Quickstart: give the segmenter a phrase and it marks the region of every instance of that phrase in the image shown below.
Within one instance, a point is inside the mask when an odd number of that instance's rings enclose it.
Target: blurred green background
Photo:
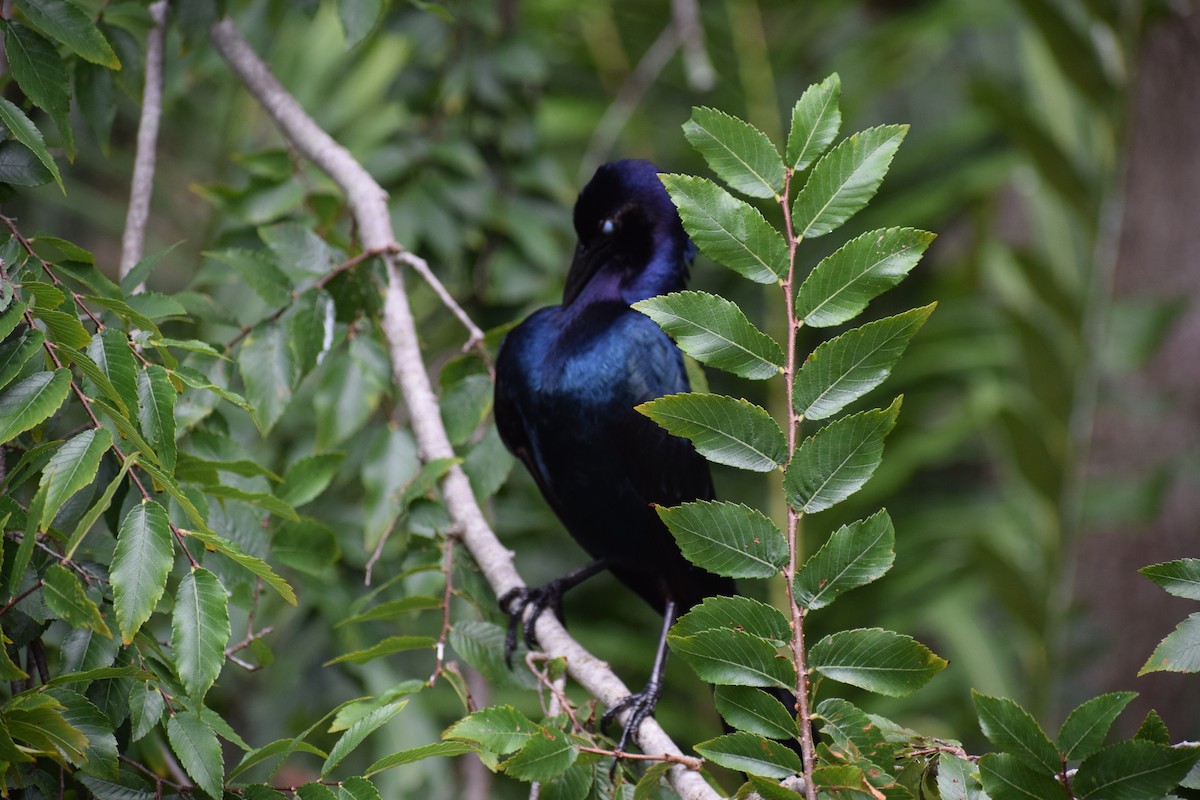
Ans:
[[[481,327],[499,327],[559,298],[573,241],[569,211],[577,190],[603,159],[649,157],[666,171],[705,173],[680,132],[693,104],[741,115],[781,142],[791,106],[806,86],[836,71],[842,79],[844,133],[889,121],[913,126],[876,201],[833,240],[804,243],[799,260],[806,269],[847,238],[873,227],[914,225],[940,234],[920,269],[868,313],[874,318],[937,300],[940,306],[872,405],[903,391],[904,411],[878,474],[853,501],[805,522],[809,551],[834,527],[886,505],[897,528],[897,566],[889,576],[812,620],[814,633],[875,624],[918,637],[952,664],[931,686],[904,701],[859,698],[867,708],[926,732],[982,746],[967,689],[1015,698],[1053,727],[1075,703],[1104,691],[1132,688],[1143,695],[1121,720],[1128,735],[1150,706],[1159,709],[1175,739],[1200,739],[1200,685],[1176,674],[1135,675],[1159,639],[1192,609],[1135,574],[1143,565],[1196,554],[1200,519],[1200,311],[1200,18],[1194,3],[1144,0],[656,0],[404,2],[230,2],[229,11],[287,88],[388,189],[399,241],[422,254]],[[368,335],[338,364],[324,364],[303,385],[268,443],[244,420],[228,419],[231,434],[265,463],[282,464],[319,446],[348,452],[334,489],[308,510],[334,527],[342,555],[337,565],[297,577],[301,608],[275,609],[274,664],[263,673],[224,672],[213,701],[252,744],[295,732],[344,699],[429,674],[415,655],[345,669],[320,667],[328,658],[396,631],[332,627],[366,592],[371,493],[397,460],[412,459],[403,407],[390,391],[386,357]],[[154,273],[150,289],[212,293],[216,306],[192,296],[204,339],[223,342],[264,308],[208,250],[259,245],[257,228],[294,219],[330,231],[333,186],[298,161],[205,41],[206,3],[182,3],[168,40],[165,106],[148,253],[178,243]],[[137,122],[144,8],[113,2],[104,15],[126,67],[117,78],[112,134],[81,138],[64,197],[53,184],[29,192],[10,208],[28,231],[64,232],[115,273]],[[646,678],[660,621],[614,580],[602,576],[574,592],[565,607],[572,632],[634,686]],[[518,466],[486,510],[529,582],[553,578],[585,561]],[[675,662],[657,717],[686,745],[720,732],[706,689]],[[486,779],[463,760],[426,762],[380,776],[385,796],[450,797]],[[432,741],[459,710],[453,693],[423,693],[374,746],[379,754]],[[466,335],[414,275],[408,286],[434,375],[452,360]],[[767,330],[780,331],[775,297],[701,258],[692,285],[731,296]],[[406,556],[395,533],[375,571],[375,584],[430,555],[422,537],[442,522],[432,504],[401,523],[416,545]],[[719,471],[719,494],[780,514],[781,504],[766,482]],[[511,467],[489,432],[463,438],[485,480],[500,482]],[[782,413],[779,396],[712,374],[714,390],[746,394]],[[472,682],[478,699],[531,705],[530,692]],[[489,603],[461,603],[456,620],[499,619]],[[412,594],[439,592],[437,578],[417,574],[406,584]],[[782,598],[781,584],[746,588],[746,592]],[[458,583],[480,580],[460,558]],[[803,331],[805,349],[818,345],[817,332]],[[368,322],[341,320],[362,333]]]

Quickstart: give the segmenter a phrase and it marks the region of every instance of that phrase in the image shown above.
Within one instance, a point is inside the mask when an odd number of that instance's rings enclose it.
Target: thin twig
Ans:
[[[343,190],[365,248],[387,247],[396,243],[384,190],[349,152],[322,130],[277,80],[228,18],[213,26],[210,35],[220,53],[297,150],[328,174]],[[395,382],[410,413],[413,432],[424,461],[455,456],[442,422],[439,407],[422,356],[420,343],[397,257],[387,256],[388,280],[381,323],[388,344]],[[457,464],[449,469],[441,482],[442,498],[454,522],[460,527],[462,541],[497,595],[526,586],[513,565],[513,555],[498,539],[484,517],[465,472]],[[611,706],[631,693],[609,667],[578,644],[551,613],[539,617],[535,632],[544,652],[566,659],[570,676],[596,698]],[[719,794],[698,774],[677,763],[670,771],[671,784],[683,800],[717,800]],[[652,717],[644,719],[636,735],[646,750],[682,756],[681,751]],[[619,716],[623,722],[631,712],[625,711]]]
[[[39,579],[30,587],[13,598],[0,609],[0,616],[2,616],[18,603],[39,589],[44,585],[44,579]]]
[[[692,90],[702,92],[712,89],[716,81],[716,73],[709,58],[705,45],[703,27],[701,23],[698,0],[672,0],[672,16],[681,41],[683,62],[688,85]]]
[[[468,339],[461,348],[464,353],[474,348],[478,350],[491,371],[492,367],[489,355],[483,345],[485,335],[473,322],[432,271],[424,259],[407,250],[402,250],[396,254],[398,261],[407,265],[417,272],[429,285],[442,302],[458,319],[468,332]]]
[[[156,166],[156,152],[159,126],[162,110],[164,47],[168,4],[167,0],[157,0],[147,8],[154,23],[147,36],[144,88],[129,202],[122,240],[122,250],[119,266],[119,276],[124,278],[142,258]],[[144,289],[143,284],[132,290],[136,293]]]
[[[527,665],[538,681],[550,691],[553,698],[553,703],[546,716],[557,716],[553,712],[555,705],[565,713],[571,722],[576,733],[587,736],[587,729],[578,719],[571,704],[564,691],[561,680],[555,681],[551,680],[545,670],[540,669],[535,665],[553,660],[547,654],[538,652],[527,652],[525,659]]]
[[[442,601],[442,625],[438,640],[435,647],[436,657],[435,669],[426,683],[432,688],[444,670],[446,645],[451,626],[451,603],[453,592],[452,574],[454,563],[454,548],[457,535],[452,531],[447,533],[444,541],[445,555],[444,566],[445,582]]]
[[[703,767],[704,759],[669,753],[655,754],[633,753],[617,750],[613,750],[584,746],[576,747],[580,752],[584,752],[612,757],[622,760],[665,762],[679,764],[693,771],[698,771]]]

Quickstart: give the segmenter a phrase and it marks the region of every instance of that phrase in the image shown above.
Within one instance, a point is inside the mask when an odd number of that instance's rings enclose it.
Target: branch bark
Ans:
[[[426,372],[400,266],[405,251],[396,242],[389,216],[386,193],[350,153],[319,127],[272,74],[229,18],[214,25],[210,35],[219,52],[296,149],[328,174],[344,192],[365,248],[385,251],[388,279],[381,325],[388,341],[394,379],[411,413],[413,432],[424,460],[453,457],[454,453],[441,421],[439,407]],[[464,542],[497,595],[525,585],[513,566],[513,554],[499,542],[483,515],[464,472],[456,466],[448,472],[441,485],[443,498]],[[602,662],[577,643],[552,615],[541,615],[536,626],[537,637],[548,655],[566,658],[570,676],[609,707],[631,693],[619,678]],[[716,800],[719,796],[698,773],[676,764],[669,775],[673,786],[684,800]],[[642,722],[637,737],[645,752],[683,754],[652,717]]]
[[[168,7],[168,0],[156,0],[148,9],[155,24],[148,33],[143,98],[131,184],[130,198],[122,240],[122,251],[119,266],[120,278],[126,276],[142,258],[156,167],[156,152],[162,104],[165,33]],[[139,285],[134,292],[141,291],[143,287]]]

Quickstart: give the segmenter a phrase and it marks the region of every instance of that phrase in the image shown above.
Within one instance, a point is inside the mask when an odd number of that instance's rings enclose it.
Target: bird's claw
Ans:
[[[558,617],[562,618],[562,599],[564,588],[561,581],[556,580],[539,587],[521,587],[510,590],[498,599],[499,606],[509,617],[505,643],[504,657],[507,666],[512,669],[512,656],[516,649],[518,626],[523,626],[523,638],[528,648],[532,650],[537,648],[535,629],[537,620],[547,608],[553,608]]]
[[[632,709],[624,724],[616,749],[617,753],[624,753],[630,741],[637,743],[637,733],[643,720],[652,714],[661,695],[662,689],[661,683],[652,680],[642,691],[629,695],[605,711],[600,720],[600,729],[603,734],[621,712],[627,709]],[[618,757],[610,769],[610,776],[615,774],[619,761]]]

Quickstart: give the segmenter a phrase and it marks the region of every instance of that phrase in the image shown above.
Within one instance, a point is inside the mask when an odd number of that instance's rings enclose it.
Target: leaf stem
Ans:
[[[799,561],[799,524],[802,513],[789,504],[787,510],[787,539],[790,558],[784,572],[792,631],[791,647],[797,675],[796,692],[796,709],[800,718],[800,739],[806,800],[818,800],[813,776],[815,765],[815,749],[812,734],[812,721],[808,695],[809,683],[803,632],[804,610],[795,600],[794,583]],[[786,304],[787,326],[786,357],[784,375],[788,421],[787,432],[789,463],[796,450],[801,418],[794,406],[794,379],[797,366],[796,339],[801,323],[795,316],[795,257],[799,240],[794,230],[789,201],[793,171],[790,167],[785,170],[784,190],[779,200],[783,212],[788,248],[788,273],[782,284]]]

